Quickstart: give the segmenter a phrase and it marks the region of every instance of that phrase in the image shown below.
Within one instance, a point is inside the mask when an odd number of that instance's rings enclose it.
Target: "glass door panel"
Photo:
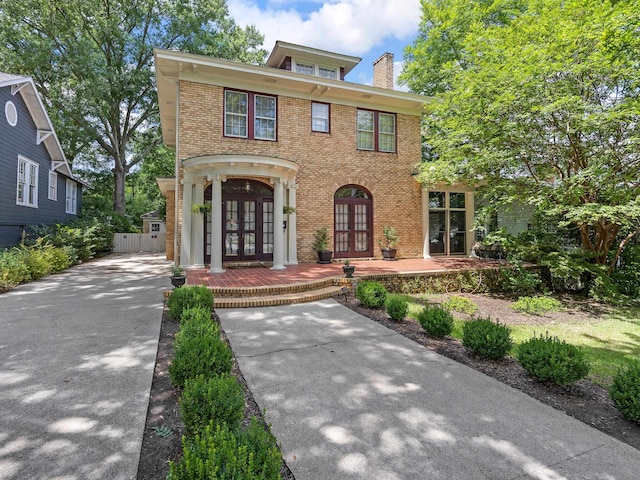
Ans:
[[[336,253],[344,253],[350,251],[350,217],[351,219],[349,204],[335,204],[335,249]]]
[[[256,200],[244,200],[243,205],[243,256],[246,257],[256,256]]]
[[[262,215],[262,228],[263,232],[262,237],[263,244],[262,246],[263,250],[262,251],[263,255],[272,255],[274,250],[274,205],[272,201],[265,201],[263,202]]]
[[[446,218],[446,212],[442,211],[429,213],[429,250],[430,254],[445,254]]]
[[[368,212],[368,204],[355,204],[355,223],[354,227],[355,231],[355,252],[367,252],[369,249],[369,237],[368,232],[369,228],[368,221],[369,217]]]
[[[225,256],[238,256],[239,252],[239,204],[238,200],[227,200],[225,203]]]
[[[465,226],[466,215],[464,211],[449,211],[450,219],[449,231],[450,241],[450,254],[462,254],[466,253],[466,230]]]

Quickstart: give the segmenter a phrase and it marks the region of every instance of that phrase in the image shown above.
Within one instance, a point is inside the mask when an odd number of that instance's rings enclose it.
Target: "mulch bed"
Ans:
[[[418,323],[410,319],[399,322],[391,321],[384,310],[366,309],[356,299],[340,297],[338,301],[349,308],[395,331],[435,352],[462,363],[523,392],[607,434],[640,450],[640,426],[625,419],[614,406],[605,389],[587,380],[582,380],[567,386],[560,386],[536,381],[511,357],[498,361],[487,360],[475,357],[467,353],[460,341],[451,338],[439,339],[427,335]],[[154,480],[166,478],[169,460],[178,461],[182,453],[181,440],[183,431],[178,402],[181,391],[171,386],[168,373],[168,367],[173,356],[173,340],[179,328],[179,323],[166,319],[166,311],[163,317],[158,350],[137,476],[137,480]],[[251,393],[234,358],[233,373],[237,375],[245,391],[245,426],[254,415],[262,420],[262,414]],[[286,480],[295,478],[284,462],[280,475]],[[158,435],[154,429],[163,426],[171,430],[172,434],[165,437]]]

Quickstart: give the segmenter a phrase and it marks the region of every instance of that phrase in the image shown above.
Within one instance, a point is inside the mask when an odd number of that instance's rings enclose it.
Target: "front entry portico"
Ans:
[[[183,161],[184,174],[182,202],[176,207],[182,214],[182,228],[178,246],[181,267],[201,267],[210,262],[210,273],[223,273],[223,261],[271,260],[273,264],[271,268],[275,270],[285,269],[286,265],[297,264],[296,243],[296,218],[295,211],[297,186],[295,182],[298,166],[295,162],[272,157],[228,155],[217,155],[190,158]],[[192,212],[191,204],[211,204],[211,213]],[[285,206],[292,207],[288,212],[285,223]]]

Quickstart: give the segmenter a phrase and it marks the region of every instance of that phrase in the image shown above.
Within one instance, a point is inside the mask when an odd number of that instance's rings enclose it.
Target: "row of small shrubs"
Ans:
[[[231,479],[278,479],[282,460],[275,438],[254,418],[247,429],[242,428],[241,423],[244,416],[244,393],[241,385],[235,376],[231,374],[233,357],[230,348],[221,338],[219,324],[212,322],[213,295],[209,289],[203,286],[191,286],[174,289],[167,303],[169,318],[180,321],[180,329],[174,340],[174,358],[169,368],[170,379],[174,386],[184,387],[180,400],[180,409],[186,435],[182,438],[183,456],[178,463],[170,462],[168,479],[180,480],[208,478]]]

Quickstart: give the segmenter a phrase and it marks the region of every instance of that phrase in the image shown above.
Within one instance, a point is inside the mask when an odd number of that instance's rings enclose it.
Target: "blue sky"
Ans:
[[[277,40],[304,45],[334,52],[361,57],[363,61],[345,78],[350,82],[372,84],[372,63],[384,52],[394,53],[395,75],[400,74],[404,48],[412,43],[416,37],[421,13],[420,0],[331,0],[319,1],[277,0],[227,0],[230,13],[238,25],[245,26],[252,23],[265,37],[263,48],[271,51]]]

